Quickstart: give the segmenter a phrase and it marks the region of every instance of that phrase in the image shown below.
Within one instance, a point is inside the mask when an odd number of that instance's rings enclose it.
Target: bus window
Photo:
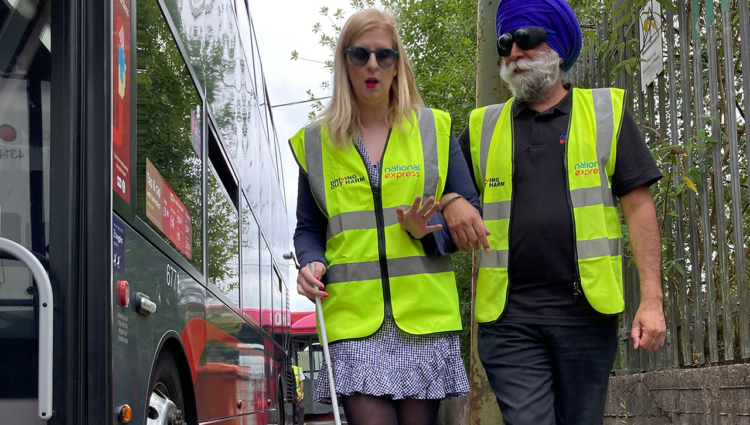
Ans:
[[[282,312],[283,310],[281,300],[281,280],[276,269],[274,267],[273,280],[273,289],[272,293],[273,301],[273,322],[274,330],[273,336],[277,343],[283,346],[283,316]]]
[[[199,271],[203,269],[202,254],[202,216],[201,212],[202,178],[201,100],[157,2],[149,1],[138,1],[137,88],[137,215]]]
[[[249,202],[254,211],[259,211],[260,195],[259,162],[259,141],[255,124],[256,104],[251,62],[244,62],[243,83],[240,95],[242,99],[242,115],[243,119],[238,142],[239,146],[235,160],[239,169],[240,178]]]
[[[272,210],[272,199],[273,187],[279,184],[276,178],[276,174],[270,154],[270,149],[265,138],[259,139],[260,147],[260,182],[261,180],[260,194],[261,204],[258,212],[260,219],[261,227],[267,240],[271,241],[273,237],[272,227],[273,223]]]
[[[242,196],[242,279],[242,307],[245,314],[251,317],[257,324],[261,324],[260,315],[260,235],[258,225],[246,199]]]
[[[241,97],[239,93],[242,81],[241,63],[242,49],[231,0],[215,0],[210,7],[211,12],[206,16],[206,35],[205,42],[207,58],[204,69],[206,80],[207,100],[225,147],[230,156],[234,157],[237,147],[237,138],[241,121]]]
[[[1,1],[0,6],[0,117],[0,237],[12,240],[29,250],[47,267],[50,252],[49,237],[50,199],[50,149],[58,139],[51,140],[50,127],[50,83],[52,79],[51,59],[50,0],[32,3]],[[9,254],[0,253],[0,365],[0,412],[15,412],[9,420],[19,423],[40,423],[37,417],[38,355],[38,310],[37,285],[26,266]]]
[[[311,345],[312,351],[313,356],[312,373],[313,380],[317,381],[319,376],[320,370],[323,360],[323,352],[322,347],[319,343],[315,343]]]
[[[261,288],[261,296],[262,318],[261,325],[267,332],[272,333],[272,311],[273,307],[272,302],[272,287],[274,283],[272,276],[272,263],[270,250],[267,245],[263,241],[261,252],[261,280],[260,284]]]
[[[284,263],[284,265],[288,262],[283,259],[283,255],[289,251],[285,251],[285,241],[287,237],[287,220],[286,207],[282,193],[281,186],[283,182],[273,185],[272,198],[273,236],[272,240],[273,254],[279,264]],[[286,266],[282,268],[286,272]]]
[[[201,47],[203,43],[205,24],[205,16],[206,8],[202,3],[188,0],[165,0],[164,2],[167,11],[176,27],[180,39],[188,55],[190,61],[200,80],[200,84],[205,88],[204,78],[202,70],[202,56]]]
[[[225,295],[238,307],[240,303],[239,276],[239,228],[238,215],[223,187],[219,182],[213,165],[209,161],[208,184],[207,188],[208,218],[208,276],[209,282]]]
[[[264,137],[269,138],[268,124],[267,119],[267,110],[266,93],[264,83],[260,53],[259,53],[258,48],[257,37],[252,40],[256,42],[253,45],[253,56],[255,64],[254,68],[256,77],[255,81],[256,85],[257,99],[259,107],[259,116]]]

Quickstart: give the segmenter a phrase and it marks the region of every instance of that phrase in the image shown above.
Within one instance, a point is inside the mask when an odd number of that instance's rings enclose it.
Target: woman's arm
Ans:
[[[294,235],[294,247],[301,269],[297,280],[299,293],[311,299],[316,296],[324,298],[328,295],[322,292],[323,286],[319,281],[327,266],[325,254],[327,219],[317,205],[311,192],[308,178],[300,168],[298,190],[298,201],[296,214],[297,218],[297,224]],[[316,272],[314,277],[308,264],[316,261]]]
[[[317,205],[312,194],[307,176],[300,170],[299,174],[298,195],[297,212],[296,210],[297,224],[293,239],[296,254],[301,267],[305,266],[312,261],[318,261],[326,266],[325,253],[327,219]]]
[[[473,213],[481,221],[481,209],[478,195],[461,149],[456,140],[452,135],[450,145],[449,164],[442,201],[444,202],[455,194],[461,195],[464,199],[455,199],[446,208],[452,210],[463,205],[467,209],[474,208]],[[442,225],[442,229],[426,235],[420,240],[427,256],[432,258],[451,254],[459,249],[454,242],[442,212],[437,212],[429,222],[430,225]]]

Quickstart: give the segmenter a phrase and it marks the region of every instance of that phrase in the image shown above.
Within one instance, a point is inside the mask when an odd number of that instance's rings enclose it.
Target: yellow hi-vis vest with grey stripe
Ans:
[[[565,157],[559,159],[565,162],[569,204],[572,209],[574,244],[577,263],[575,281],[571,283],[571,298],[580,289],[594,309],[605,314],[616,314],[623,311],[621,236],[619,208],[611,189],[612,178],[615,168],[617,142],[623,110],[624,91],[610,88],[587,90],[574,88]],[[489,106],[472,111],[469,124],[472,161],[483,207],[483,220],[491,235],[489,239],[491,254],[480,253],[480,264],[477,286],[475,311],[477,321],[481,323],[493,322],[501,317],[506,305],[509,286],[509,232],[513,201],[513,98],[506,103]]]
[[[296,386],[296,395],[304,397],[304,395],[301,390],[300,387],[300,382],[302,382],[301,376],[302,372],[302,368],[297,366],[292,365],[293,370],[295,378]]]
[[[431,259],[426,256],[420,241],[412,238],[397,222],[396,207],[403,206],[405,211],[418,196],[440,198],[443,193],[448,167],[450,136],[450,117],[446,112],[424,108],[418,120],[414,111],[412,121],[405,120],[391,130],[380,165],[380,189],[373,188],[364,161],[353,144],[343,148],[336,148],[329,139],[327,126],[317,124],[303,128],[289,141],[297,161],[307,175],[313,195],[320,209],[328,219],[327,237],[325,257],[328,264],[326,293],[330,296],[321,302],[329,342],[370,336],[380,328],[386,315],[392,315],[399,328],[408,333],[419,335],[461,330],[461,324],[455,278],[451,261],[448,256]]]

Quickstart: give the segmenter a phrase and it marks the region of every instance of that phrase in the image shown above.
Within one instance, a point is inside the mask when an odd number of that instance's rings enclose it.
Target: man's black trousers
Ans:
[[[305,418],[305,407],[304,400],[294,403],[294,413],[293,417],[294,421],[293,421],[295,425],[303,425]]]
[[[618,347],[617,324],[613,319],[610,324],[602,326],[566,326],[528,325],[502,322],[486,325],[480,325],[478,335],[478,352],[497,400],[506,425],[602,425],[609,379]]]

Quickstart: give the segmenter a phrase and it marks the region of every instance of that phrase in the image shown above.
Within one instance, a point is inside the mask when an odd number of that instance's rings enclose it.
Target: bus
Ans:
[[[5,424],[286,424],[291,422],[289,276],[289,238],[280,151],[251,13],[247,0],[0,0],[0,366],[0,423]]]

